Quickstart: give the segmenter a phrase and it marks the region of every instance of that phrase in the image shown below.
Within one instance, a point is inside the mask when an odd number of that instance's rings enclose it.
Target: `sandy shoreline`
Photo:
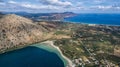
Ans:
[[[51,46],[57,49],[60,53],[62,57],[66,60],[67,60],[68,64],[67,67],[74,67],[74,66],[71,60],[65,56],[64,56],[62,52],[59,48],[60,47],[55,46],[53,41],[46,41],[41,43],[44,43],[49,44]]]

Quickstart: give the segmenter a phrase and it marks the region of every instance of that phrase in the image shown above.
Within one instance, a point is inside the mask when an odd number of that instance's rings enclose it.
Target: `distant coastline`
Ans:
[[[104,24],[96,23],[92,23],[80,22],[76,22],[68,21],[64,21],[62,22],[71,23],[80,24],[93,25],[99,25],[112,26],[120,26],[120,25],[110,24]]]
[[[86,24],[92,24],[101,25],[114,26],[120,26],[120,22],[119,17],[120,19],[120,14],[79,14],[76,16],[71,17],[67,18],[63,18],[65,19],[62,21],[67,22],[77,23]]]

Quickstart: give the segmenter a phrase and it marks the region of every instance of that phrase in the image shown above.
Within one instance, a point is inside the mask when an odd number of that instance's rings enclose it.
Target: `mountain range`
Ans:
[[[14,14],[26,17],[31,19],[34,20],[38,21],[39,20],[62,20],[67,17],[71,17],[77,15],[76,13],[70,12],[56,13],[34,13],[20,12],[1,12],[4,14]]]

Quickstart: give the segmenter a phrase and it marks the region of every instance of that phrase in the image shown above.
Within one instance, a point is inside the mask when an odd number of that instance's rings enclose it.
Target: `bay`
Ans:
[[[51,48],[43,46],[42,45],[40,49],[40,45],[39,47],[36,47],[35,44],[33,44],[34,46],[29,46],[25,48],[17,50],[11,51],[12,52],[7,52],[3,54],[0,54],[0,67],[64,67],[64,63],[63,61],[56,53],[49,51],[48,50],[49,49],[51,49]],[[46,50],[41,48],[45,48],[43,47],[48,48],[47,50]]]

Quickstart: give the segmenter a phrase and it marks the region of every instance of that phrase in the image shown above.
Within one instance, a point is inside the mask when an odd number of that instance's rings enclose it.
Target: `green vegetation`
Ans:
[[[84,25],[79,25],[78,23],[77,27],[74,27],[74,23],[72,27],[72,25],[68,25],[65,27],[68,27],[71,33],[72,34],[68,34],[72,37],[69,39],[63,39],[57,40],[55,41],[55,45],[59,46],[62,51],[64,54],[65,55],[72,60],[76,62],[74,62],[77,66],[75,67],[79,67],[81,63],[87,67],[97,67],[101,65],[105,66],[108,65],[113,66],[117,65],[120,61],[120,60],[117,59],[120,59],[120,55],[117,55],[117,52],[118,50],[120,54],[120,47],[118,47],[120,43],[120,37],[119,35],[120,31],[120,27],[114,26],[106,26],[98,25],[94,26]],[[62,34],[67,34],[60,31],[57,33]],[[74,60],[78,59],[80,64],[79,65],[77,61]],[[79,60],[81,57],[82,61]],[[116,31],[113,30],[115,29]]]
[[[53,34],[57,35],[62,34],[66,34],[66,32],[62,31],[57,31]]]

